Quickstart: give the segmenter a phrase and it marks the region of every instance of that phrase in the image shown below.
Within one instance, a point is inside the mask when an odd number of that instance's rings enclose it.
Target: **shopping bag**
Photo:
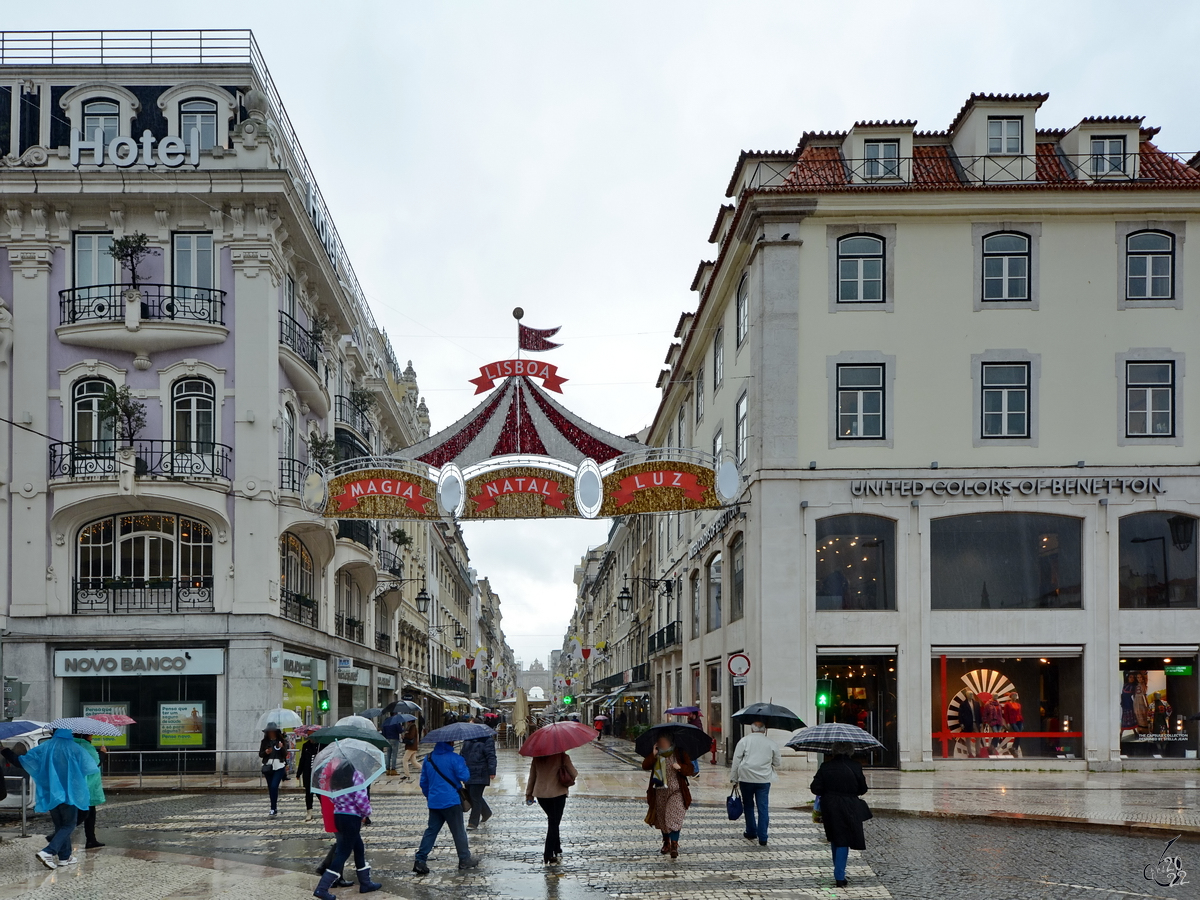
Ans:
[[[736,821],[743,815],[743,801],[735,785],[727,799],[727,813],[730,821]]]

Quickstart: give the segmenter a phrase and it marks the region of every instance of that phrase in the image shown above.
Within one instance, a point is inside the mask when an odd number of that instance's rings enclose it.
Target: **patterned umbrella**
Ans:
[[[784,745],[799,751],[831,753],[838,744],[850,744],[857,750],[865,750],[885,747],[875,737],[859,727],[844,723],[833,722],[820,724],[798,729]]]
[[[457,722],[428,732],[422,739],[422,743],[454,742],[469,740],[482,737],[495,736],[495,731],[486,725],[466,722]]]
[[[81,735],[111,736],[115,737],[121,735],[121,731],[118,727],[91,717],[70,717],[56,719],[50,722],[47,728],[52,731],[61,729],[65,729]]]

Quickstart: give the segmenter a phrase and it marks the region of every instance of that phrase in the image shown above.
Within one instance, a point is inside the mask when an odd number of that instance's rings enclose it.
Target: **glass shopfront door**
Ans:
[[[843,722],[859,726],[873,735],[884,745],[884,749],[857,758],[865,765],[894,768],[898,766],[897,739],[897,681],[895,656],[832,656],[822,655],[817,657],[817,678],[831,680],[833,689],[831,705],[825,712],[825,722]]]

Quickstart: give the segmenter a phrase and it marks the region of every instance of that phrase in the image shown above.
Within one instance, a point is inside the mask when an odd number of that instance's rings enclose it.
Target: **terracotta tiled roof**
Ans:
[[[1139,125],[1144,120],[1145,116],[1094,116],[1081,119],[1079,125],[1102,124],[1130,124]]]
[[[733,197],[738,176],[746,160],[752,158],[782,160],[794,159],[797,155],[795,151],[748,151],[744,150],[740,153],[726,190],[725,197]]]
[[[967,114],[977,102],[1001,102],[1025,104],[1035,103],[1039,108],[1049,97],[1049,93],[1014,94],[972,93],[949,127],[947,131],[954,132]]]
[[[708,236],[708,243],[716,243],[721,224],[727,214],[732,214],[734,210],[733,204],[723,204],[720,209]]]
[[[695,291],[699,289],[699,284],[705,272],[705,270],[714,266],[713,261],[701,261],[698,266],[689,290]]]
[[[867,120],[863,121],[856,121],[853,128],[887,128],[892,129],[911,128],[918,124],[916,120]]]
[[[688,326],[691,319],[694,318],[694,314],[690,312],[683,312],[680,316],[674,334],[674,338],[683,338],[685,334],[685,330]]]
[[[1065,136],[1071,130],[1067,128],[1038,128],[1036,132],[1037,141],[1051,141],[1058,140]]]
[[[797,146],[794,156],[797,158],[806,150],[812,141],[835,141],[839,143],[845,140],[849,132],[840,131],[838,132],[805,132],[802,136]]]
[[[1154,144],[1148,141],[1140,143],[1140,156],[1139,181],[1150,179],[1157,183],[1168,183],[1172,188],[1186,185],[1190,187],[1200,187],[1200,172],[1190,164],[1197,157],[1185,164],[1178,159],[1159,150]]]

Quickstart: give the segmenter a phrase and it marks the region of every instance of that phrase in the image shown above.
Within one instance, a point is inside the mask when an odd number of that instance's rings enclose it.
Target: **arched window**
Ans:
[[[729,608],[729,621],[733,622],[743,618],[745,609],[744,582],[744,565],[745,549],[743,536],[738,534],[730,545],[731,565],[731,584]]]
[[[1166,232],[1143,231],[1130,234],[1127,239],[1126,260],[1127,283],[1126,298],[1131,300],[1144,299],[1173,299],[1173,266],[1174,236]]]
[[[290,405],[285,405],[282,419],[281,438],[281,456],[286,460],[297,460],[296,429],[296,414]]]
[[[215,434],[215,389],[212,382],[203,378],[185,378],[176,382],[172,389],[172,437],[175,452],[207,454],[214,450]]]
[[[211,100],[199,99],[186,100],[180,104],[180,134],[185,142],[190,146],[193,138],[193,131],[198,132],[200,150],[210,150],[217,144],[217,104]]]
[[[984,237],[982,243],[983,265],[983,290],[982,297],[984,301],[1024,301],[1029,299],[1030,241],[1027,235],[1019,233],[996,233]]]
[[[212,609],[213,535],[208,525],[196,519],[162,512],[141,512],[107,517],[87,524],[79,530],[76,563],[76,611],[109,611],[168,610],[173,606],[200,609]]]
[[[1119,529],[1119,608],[1194,608],[1198,607],[1197,588],[1197,519],[1188,515],[1155,511],[1121,517]]]
[[[889,518],[857,514],[846,514],[818,519],[816,535],[816,610],[882,610],[895,609],[895,522]]]
[[[292,533],[283,533],[280,542],[280,563],[281,567],[280,578],[281,589],[292,596],[312,598],[314,587],[314,570],[312,557],[305,545]]]
[[[930,576],[932,609],[1005,609],[1082,608],[1082,520],[1074,517],[1036,513],[1000,512],[934,518],[930,525]]]
[[[722,624],[722,556],[719,552],[711,558],[706,567],[706,582],[708,603],[707,612],[707,631],[712,631],[720,628]]]
[[[87,101],[83,106],[83,122],[84,140],[89,142],[94,140],[96,131],[100,130],[102,143],[107,146],[112,140],[120,135],[120,128],[119,105],[116,101],[105,99]]]
[[[872,235],[859,234],[844,237],[838,240],[838,273],[839,285],[838,302],[884,302],[884,242],[882,238]]]
[[[74,450],[78,453],[111,454],[115,451],[115,441],[114,420],[102,417],[101,403],[106,391],[112,384],[107,379],[91,378],[75,382],[72,393]]]

